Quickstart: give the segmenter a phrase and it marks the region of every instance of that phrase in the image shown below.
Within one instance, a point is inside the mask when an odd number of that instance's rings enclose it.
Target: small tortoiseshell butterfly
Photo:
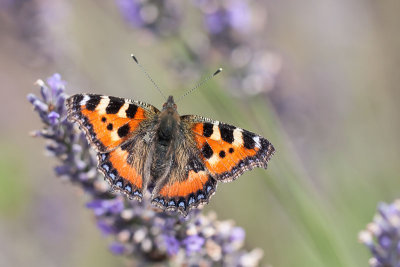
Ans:
[[[141,200],[146,191],[150,189],[152,203],[161,209],[177,211],[186,216],[189,210],[209,201],[210,197],[214,194],[218,181],[227,182],[234,180],[244,172],[257,167],[267,168],[267,163],[274,152],[274,148],[270,142],[264,138],[251,132],[224,123],[193,115],[180,116],[177,111],[177,107],[172,96],[168,98],[161,111],[151,105],[138,101],[94,94],[77,94],[67,99],[68,117],[71,121],[76,121],[85,133],[87,138],[92,146],[98,153],[98,168],[104,175],[113,188],[125,193],[130,198]]]

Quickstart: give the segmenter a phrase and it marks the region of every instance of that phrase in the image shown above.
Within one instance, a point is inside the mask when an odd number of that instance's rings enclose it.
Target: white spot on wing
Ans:
[[[106,109],[110,101],[111,100],[107,97],[103,98],[102,98],[99,104],[96,108],[96,109],[99,113],[99,115],[102,115],[106,113]]]
[[[260,137],[259,136],[255,136],[253,139],[255,143],[255,145],[257,148],[261,148]]]
[[[213,132],[211,136],[209,137],[213,140],[219,141],[221,138],[220,131],[218,125],[219,124],[214,124],[213,127]]]
[[[219,158],[217,153],[214,153],[208,160],[209,164],[213,166],[218,163]]]
[[[89,95],[84,95],[83,99],[81,100],[80,105],[83,105],[81,106],[86,105],[87,101],[91,98],[90,97]]]
[[[236,128],[233,132],[234,142],[232,143],[234,147],[239,147],[243,145],[243,140],[242,129],[238,128]]]
[[[129,107],[129,103],[124,103],[124,104],[120,109],[118,113],[117,112],[118,117],[125,118],[126,118],[126,111]]]
[[[115,142],[121,139],[118,134],[116,130],[115,130],[111,132],[111,140]]]

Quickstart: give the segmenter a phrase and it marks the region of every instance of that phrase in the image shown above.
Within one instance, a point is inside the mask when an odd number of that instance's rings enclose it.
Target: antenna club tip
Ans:
[[[138,64],[138,61],[135,55],[133,54],[131,54],[131,56],[136,63]]]
[[[221,68],[220,68],[212,75],[214,76],[218,74],[224,70]]]

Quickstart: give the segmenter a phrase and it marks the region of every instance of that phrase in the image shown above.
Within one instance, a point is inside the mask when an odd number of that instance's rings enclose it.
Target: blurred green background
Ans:
[[[201,76],[223,67],[226,71],[180,102],[178,110],[181,114],[197,114],[236,125],[263,135],[273,143],[277,151],[267,171],[259,169],[246,173],[233,183],[220,185],[207,210],[215,210],[220,219],[232,219],[246,230],[246,246],[250,248],[261,247],[264,251],[263,264],[275,266],[366,266],[369,257],[367,249],[357,242],[357,235],[372,218],[379,201],[389,202],[400,196],[399,132],[400,36],[400,0],[375,1],[337,0],[278,1],[260,0],[253,3],[263,7],[265,12],[256,14],[262,28],[258,40],[278,57],[282,66],[269,89],[256,95],[232,93],[225,80],[234,73],[225,57],[212,54],[201,68],[194,67],[192,79],[180,79],[170,62],[173,54],[184,54],[184,47],[177,36],[159,38],[126,24],[114,1],[75,0],[71,1],[1,1],[0,5],[0,77],[1,85],[0,124],[0,266],[124,266],[125,260],[108,252],[109,241],[96,229],[92,212],[84,208],[85,197],[77,188],[56,178],[52,169],[56,162],[43,154],[45,142],[29,137],[29,131],[41,128],[41,122],[26,99],[28,93],[40,94],[34,82],[58,71],[67,82],[67,93],[92,92],[135,99],[161,107],[163,99],[128,56],[134,53],[164,91],[177,97],[196,83]],[[183,31],[187,36],[203,30],[200,11],[188,4],[181,8],[186,17]]]

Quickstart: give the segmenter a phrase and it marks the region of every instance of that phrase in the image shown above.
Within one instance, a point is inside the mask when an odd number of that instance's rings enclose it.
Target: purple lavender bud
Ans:
[[[39,101],[38,97],[31,93],[27,95],[27,98],[30,103],[33,104],[36,102],[34,101]]]
[[[103,235],[109,235],[114,233],[115,231],[111,225],[107,223],[103,220],[99,220],[98,222],[97,220],[97,227],[99,228]]]
[[[180,244],[178,240],[173,236],[165,235],[164,238],[166,243],[167,251],[168,255],[172,256],[177,254],[179,250],[180,246]]]
[[[53,111],[51,111],[47,116],[48,120],[51,125],[56,125],[58,123],[60,116],[59,114]]]
[[[95,210],[96,209],[100,209],[104,206],[102,204],[103,200],[97,199],[95,199],[91,201],[87,203],[86,202],[86,206],[87,208]]]
[[[243,32],[244,32],[249,29],[250,23],[250,19],[251,13],[248,4],[244,1],[232,1],[232,2],[228,7],[227,14],[229,25],[236,30]]]
[[[65,101],[67,97],[67,95],[63,93],[61,93],[58,97],[56,102],[55,104],[56,110],[59,114],[63,115],[65,113],[66,109],[65,105]]]
[[[125,20],[126,20],[131,24],[136,27],[141,27],[144,23],[140,15],[140,5],[137,1],[133,0],[118,0],[117,3],[122,14]]]
[[[80,153],[82,150],[82,146],[78,144],[73,144],[72,147],[72,152],[74,152],[76,154]]]
[[[392,242],[391,238],[387,235],[382,235],[380,236],[378,241],[381,246],[385,249],[389,249],[391,247],[392,243]]]
[[[75,157],[74,164],[79,171],[82,171],[87,168],[87,163],[85,161]]]
[[[47,112],[48,110],[48,105],[41,101],[37,99],[38,100],[36,100],[32,103],[34,106],[35,110],[39,111],[40,112]]]
[[[59,165],[61,166],[56,166],[54,169],[56,173],[57,176],[66,175],[66,174],[70,174],[70,170],[71,170],[70,166],[66,165]]]
[[[96,216],[100,216],[106,213],[118,214],[123,211],[124,207],[124,204],[121,198],[114,198],[116,199],[104,200],[94,200],[86,204],[86,208],[93,209]]]
[[[117,0],[117,4],[125,20],[134,27],[143,29],[160,36],[165,36],[177,31],[179,28],[182,17],[182,12],[180,3],[173,1],[132,0]]]
[[[49,88],[47,86],[43,85],[44,86],[41,86],[40,90],[42,98],[43,98],[44,102],[48,103],[51,99],[51,94]]]
[[[186,246],[186,250],[188,254],[194,253],[199,251],[202,247],[204,243],[204,238],[201,237],[197,235],[191,235],[193,236],[189,236],[183,240],[183,244]]]
[[[221,32],[226,29],[227,25],[227,17],[225,13],[221,11],[218,11],[216,12],[205,16],[205,21],[206,27],[211,34],[217,34]]]
[[[108,211],[112,213],[113,214],[117,214],[121,213],[124,209],[124,203],[122,199],[120,198],[116,198],[113,200],[111,200],[107,202],[108,206],[107,207]]]
[[[400,236],[400,200],[397,200],[391,204],[381,203],[378,206],[378,213],[374,216],[374,220],[367,225],[367,229],[360,232],[359,235],[359,241],[365,245],[369,249],[373,256],[370,260],[370,266],[397,266],[400,262],[400,248],[399,244]]]
[[[64,88],[66,84],[66,82],[61,79],[61,75],[57,73],[55,73],[55,74],[47,79],[47,83],[50,87],[52,89],[52,93],[53,97],[57,97],[60,93],[64,91]]]
[[[244,241],[245,237],[245,231],[240,227],[234,227],[230,235],[229,240],[232,242],[236,241],[240,242]]]
[[[217,35],[223,32],[227,35],[229,30],[239,31],[243,33],[249,30],[251,13],[248,5],[245,1],[241,1],[233,0],[222,4],[218,7],[211,11],[208,7],[210,4],[206,2],[202,3],[199,3],[201,7],[205,13],[205,26],[209,33],[213,35]]]
[[[117,242],[113,242],[110,246],[109,248],[112,253],[116,255],[120,255],[124,254],[125,250],[125,246],[122,244]]]

